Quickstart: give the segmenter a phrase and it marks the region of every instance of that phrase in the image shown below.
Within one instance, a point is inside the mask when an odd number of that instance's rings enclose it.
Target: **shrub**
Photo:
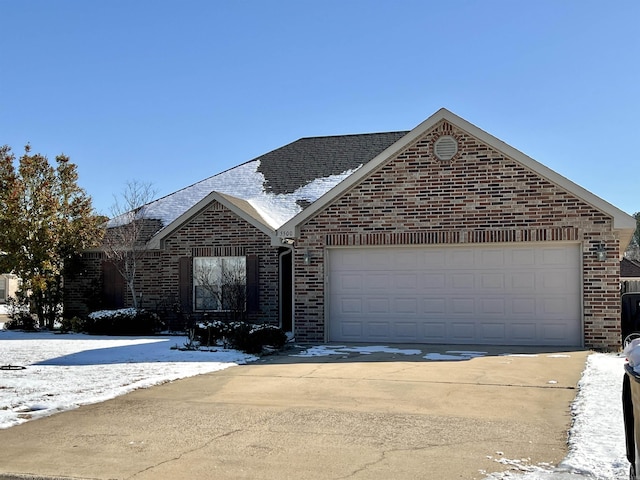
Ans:
[[[215,321],[204,321],[195,325],[194,339],[200,343],[200,345],[209,346],[216,345],[218,342],[223,340],[227,331],[227,325],[221,321],[217,320]]]
[[[81,318],[75,316],[71,318],[63,318],[61,322],[61,326],[60,328],[62,332],[69,332],[71,331],[77,333],[84,332],[86,328],[86,321]]]
[[[254,325],[252,330],[249,335],[250,339],[250,343],[253,343],[262,347],[268,346],[277,349],[283,348],[287,340],[286,333],[280,328],[273,325],[264,324],[262,325]]]
[[[247,348],[249,335],[252,328],[250,324],[241,321],[226,323],[226,330],[224,339],[226,346],[251,353],[256,353],[254,352],[248,352]]]
[[[5,329],[10,330],[37,331],[36,325],[37,321],[29,314],[27,313],[25,314],[13,315],[5,324]]]
[[[227,325],[227,331],[225,339],[229,347],[249,353],[261,353],[266,345],[278,349],[282,348],[286,342],[287,338],[285,333],[281,328],[268,324],[254,325],[244,322],[233,322]]]
[[[159,316],[153,312],[142,309],[127,308],[118,310],[105,310],[91,313],[85,323],[85,331],[92,334],[121,335],[146,335],[153,334],[161,330],[161,324]]]
[[[17,298],[9,297],[8,302],[8,314],[9,320],[5,324],[5,329],[10,330],[18,330],[33,331],[37,330],[37,320],[31,315],[28,303],[26,298],[22,297]]]

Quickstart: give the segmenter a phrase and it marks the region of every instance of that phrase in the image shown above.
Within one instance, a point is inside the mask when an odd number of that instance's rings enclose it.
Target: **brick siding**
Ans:
[[[612,232],[612,219],[520,164],[446,122],[442,121],[331,204],[301,226],[295,254],[295,330],[297,339],[303,341],[325,341],[324,247],[335,245],[441,245],[567,241],[582,243],[584,343],[586,347],[610,350],[620,346],[619,240]],[[459,151],[451,161],[440,161],[432,153],[433,143],[440,135],[453,135],[458,141]],[[605,262],[597,261],[595,251],[603,243],[609,253]],[[303,254],[307,249],[311,254],[311,264],[304,265]]]
[[[258,256],[259,278],[259,310],[249,315],[249,320],[278,324],[278,251],[271,246],[269,237],[253,226],[241,219],[217,202],[212,202],[210,205],[166,238],[162,250],[149,250],[140,263],[135,286],[137,294],[142,296],[141,307],[156,310],[170,317],[177,310],[179,293],[179,258],[184,257],[202,256],[253,255]],[[65,307],[68,314],[83,315],[92,310],[87,304],[87,292],[89,287],[97,282],[102,290],[100,265],[103,256],[98,252],[85,254],[75,274],[66,279],[65,288]],[[128,291],[126,291],[125,305],[132,305],[132,300]]]

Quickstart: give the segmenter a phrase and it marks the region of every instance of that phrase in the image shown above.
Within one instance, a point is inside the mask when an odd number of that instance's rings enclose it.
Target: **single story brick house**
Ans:
[[[146,242],[148,251],[137,283],[145,307],[169,310],[175,306],[193,316],[224,311],[224,302],[207,293],[202,271],[213,272],[215,279],[232,270],[242,270],[247,293],[246,308],[250,320],[271,322],[293,332],[299,342],[379,342],[563,346],[614,349],[620,347],[620,259],[636,227],[635,219],[588,191],[447,110],[442,108],[411,131],[309,138],[299,140],[146,205],[138,214],[156,225]],[[84,253],[82,264],[67,282],[66,312],[81,314],[91,309],[86,292],[98,290],[104,306],[122,306],[131,302],[99,250]]]

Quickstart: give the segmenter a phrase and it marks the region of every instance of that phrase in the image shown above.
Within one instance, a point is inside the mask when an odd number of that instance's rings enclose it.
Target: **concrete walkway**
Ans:
[[[487,356],[466,361],[425,361],[422,357],[387,354],[362,355],[355,353],[329,357],[303,358],[282,354],[265,358],[255,363],[165,384],[0,431],[0,479],[52,478],[95,479],[249,479],[276,480],[351,479],[355,480],[450,479],[481,479],[488,473],[509,468],[495,459],[530,459],[531,464],[546,462],[556,464],[566,456],[566,438],[571,419],[570,408],[589,351],[556,352],[527,350],[528,355],[504,356],[507,348],[495,349]],[[479,348],[446,346],[440,350],[471,350]],[[397,348],[427,348],[403,345]]]

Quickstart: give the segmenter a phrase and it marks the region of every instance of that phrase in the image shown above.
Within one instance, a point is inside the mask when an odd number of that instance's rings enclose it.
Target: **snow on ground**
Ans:
[[[71,334],[61,335],[50,333],[28,333],[0,330],[0,428],[7,428],[32,419],[38,418],[86,404],[101,402],[139,388],[143,388],[182,378],[215,371],[256,360],[255,356],[232,350],[220,349],[214,352],[194,351],[180,351],[171,347],[183,347],[187,337],[107,337]]]
[[[0,428],[8,428],[23,422],[87,404],[106,400],[133,390],[203,373],[211,372],[256,360],[256,357],[232,350],[221,349],[212,352],[176,350],[172,347],[183,347],[186,337],[107,337],[71,334],[29,333],[0,330]],[[608,480],[628,478],[629,465],[625,457],[624,426],[622,417],[621,390],[625,359],[621,355],[593,353],[588,359],[573,406],[574,422],[569,435],[569,452],[564,461],[555,468],[549,465],[531,465],[527,459],[507,459],[498,451],[492,457],[496,462],[510,467],[509,471],[497,473],[479,472],[488,480]],[[333,355],[367,354],[382,352],[398,355],[422,355],[425,359],[435,361],[466,361],[486,354],[478,351],[449,351],[442,354],[383,346],[352,347],[337,345],[311,347],[295,355],[305,357],[317,357]]]

